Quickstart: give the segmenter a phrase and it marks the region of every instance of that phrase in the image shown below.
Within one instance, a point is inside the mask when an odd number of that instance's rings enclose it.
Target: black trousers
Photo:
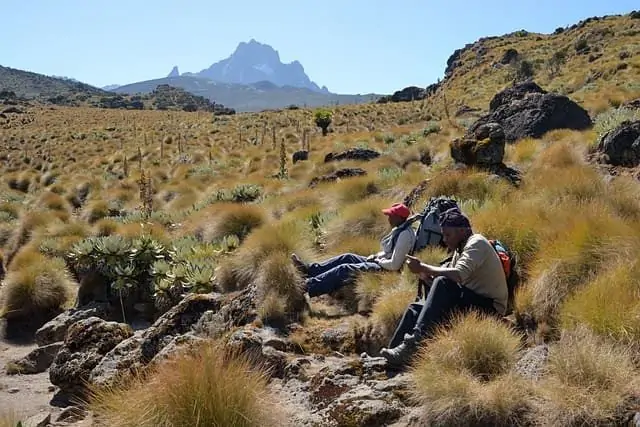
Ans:
[[[410,304],[390,341],[388,348],[393,348],[401,344],[406,333],[413,334],[417,331],[423,338],[431,335],[435,327],[448,319],[455,310],[464,310],[472,308],[488,314],[497,314],[492,299],[477,294],[470,290],[460,286],[456,282],[441,276],[434,280],[425,300]]]

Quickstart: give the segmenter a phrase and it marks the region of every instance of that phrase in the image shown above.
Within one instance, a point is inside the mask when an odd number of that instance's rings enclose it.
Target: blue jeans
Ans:
[[[492,299],[479,295],[469,289],[459,286],[456,282],[441,276],[434,279],[425,301],[411,303],[405,312],[387,348],[393,348],[402,343],[405,333],[418,334],[422,337],[430,337],[437,326],[448,320],[455,310],[463,311],[471,309],[476,309],[482,313],[491,314],[497,313],[494,308]]]
[[[330,293],[339,289],[343,286],[352,282],[358,272],[363,271],[379,271],[383,268],[376,263],[368,262],[365,257],[355,254],[347,253],[329,259],[321,263],[313,263],[308,265],[308,273],[309,277],[306,281],[308,295],[312,297]]]

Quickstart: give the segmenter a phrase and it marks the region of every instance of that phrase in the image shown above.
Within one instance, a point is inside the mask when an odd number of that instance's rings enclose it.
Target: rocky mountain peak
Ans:
[[[178,77],[180,76],[180,72],[179,71],[178,66],[174,66],[171,71],[168,75],[167,77]]]
[[[278,86],[290,86],[310,89],[319,92],[325,92],[307,76],[301,63],[296,60],[288,64],[281,61],[278,51],[269,45],[259,42],[252,38],[249,42],[241,42],[230,56],[193,75],[224,83],[244,84],[248,85],[263,81],[270,82]]]

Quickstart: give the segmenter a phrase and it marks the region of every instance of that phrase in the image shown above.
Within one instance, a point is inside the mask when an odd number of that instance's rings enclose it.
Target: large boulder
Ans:
[[[510,87],[495,95],[490,104],[490,113],[482,117],[469,128],[469,133],[475,133],[479,127],[492,123],[497,123],[501,125],[504,131],[506,142],[512,142],[525,137],[540,138],[547,132],[556,129],[563,129],[584,130],[591,126],[592,122],[586,110],[564,95],[548,93],[534,82],[524,82]]]
[[[35,334],[35,341],[40,346],[45,346],[54,343],[63,341],[69,327],[81,320],[87,319],[91,317],[96,317],[106,319],[108,311],[108,305],[105,303],[99,303],[93,302],[88,305],[68,310],[62,313],[38,329]]]
[[[374,150],[363,148],[353,148],[337,154],[332,152],[326,155],[324,161],[326,163],[333,161],[348,160],[354,160],[367,161],[372,160],[380,156],[380,153]]]
[[[505,134],[503,128],[497,123],[491,122],[479,126],[474,129],[473,133],[467,135],[463,138],[453,140],[450,146],[451,157],[456,161],[468,165],[486,167],[501,164],[503,161],[505,150]]]
[[[598,143],[597,150],[604,155],[604,161],[609,164],[617,166],[623,166],[634,167],[640,165],[640,120],[634,121],[626,121],[622,123],[614,129],[604,134]]]
[[[129,325],[113,322],[109,322],[97,317],[91,317],[73,324],[68,331],[63,345],[54,359],[49,371],[49,375],[51,383],[58,386],[65,393],[72,395],[83,395],[86,390],[85,386],[92,370],[102,359],[105,355],[120,343],[133,335],[133,331]]]

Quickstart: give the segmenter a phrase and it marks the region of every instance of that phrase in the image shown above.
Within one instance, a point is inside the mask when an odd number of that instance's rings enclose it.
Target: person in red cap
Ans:
[[[397,203],[382,211],[387,217],[392,230],[381,239],[381,252],[367,256],[350,253],[339,255],[320,263],[312,263],[308,264],[302,261],[296,254],[292,254],[292,262],[305,277],[305,283],[306,291],[310,297],[331,293],[352,282],[357,273],[363,271],[379,271],[383,270],[398,271],[403,267],[406,257],[413,248],[415,241],[415,232],[411,226],[411,222],[407,220],[411,213],[408,207],[401,203]]]

